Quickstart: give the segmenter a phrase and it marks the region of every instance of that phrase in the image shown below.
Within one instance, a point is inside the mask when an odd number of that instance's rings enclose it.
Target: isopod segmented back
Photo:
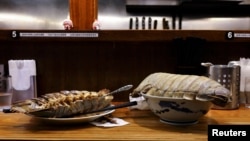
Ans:
[[[181,98],[189,100],[212,101],[214,104],[222,106],[226,104],[228,102],[230,95],[230,91],[226,88],[216,81],[204,76],[192,75],[173,74],[169,73],[160,72],[156,72],[149,75],[139,84],[137,88],[135,88],[131,95],[140,95],[137,93],[143,93],[152,95],[168,97],[177,98]]]

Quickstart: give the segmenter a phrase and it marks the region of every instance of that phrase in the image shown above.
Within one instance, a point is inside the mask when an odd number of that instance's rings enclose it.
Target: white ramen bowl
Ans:
[[[180,98],[179,99],[177,98],[165,97],[142,94],[148,104],[148,105],[150,109],[155,115],[159,117],[162,122],[172,124],[178,124],[182,125],[193,124],[198,122],[199,118],[203,116],[210,110],[212,103],[209,101],[189,100],[184,99]]]

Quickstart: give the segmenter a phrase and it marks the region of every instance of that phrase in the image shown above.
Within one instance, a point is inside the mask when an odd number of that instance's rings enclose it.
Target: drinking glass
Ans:
[[[12,99],[13,91],[12,93],[13,89],[12,88],[11,77],[8,77],[0,76],[0,111],[3,111],[3,109],[7,109],[10,108],[10,107],[12,103]]]
[[[245,95],[245,107],[250,108],[250,77],[245,77],[244,93]]]

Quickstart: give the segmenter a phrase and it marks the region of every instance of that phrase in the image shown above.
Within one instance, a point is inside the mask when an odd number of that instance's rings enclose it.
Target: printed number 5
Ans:
[[[17,37],[17,32],[16,31],[12,31],[12,37],[15,38]]]

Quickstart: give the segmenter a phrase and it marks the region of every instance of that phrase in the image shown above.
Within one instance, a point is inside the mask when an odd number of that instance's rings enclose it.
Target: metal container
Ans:
[[[240,65],[232,63],[231,63],[227,65],[213,65],[210,63],[202,63],[202,65],[208,67],[208,77],[214,80],[215,80],[221,84],[231,92],[230,100],[228,104],[226,106],[222,107],[215,105],[212,106],[212,109],[238,109],[240,104]]]

